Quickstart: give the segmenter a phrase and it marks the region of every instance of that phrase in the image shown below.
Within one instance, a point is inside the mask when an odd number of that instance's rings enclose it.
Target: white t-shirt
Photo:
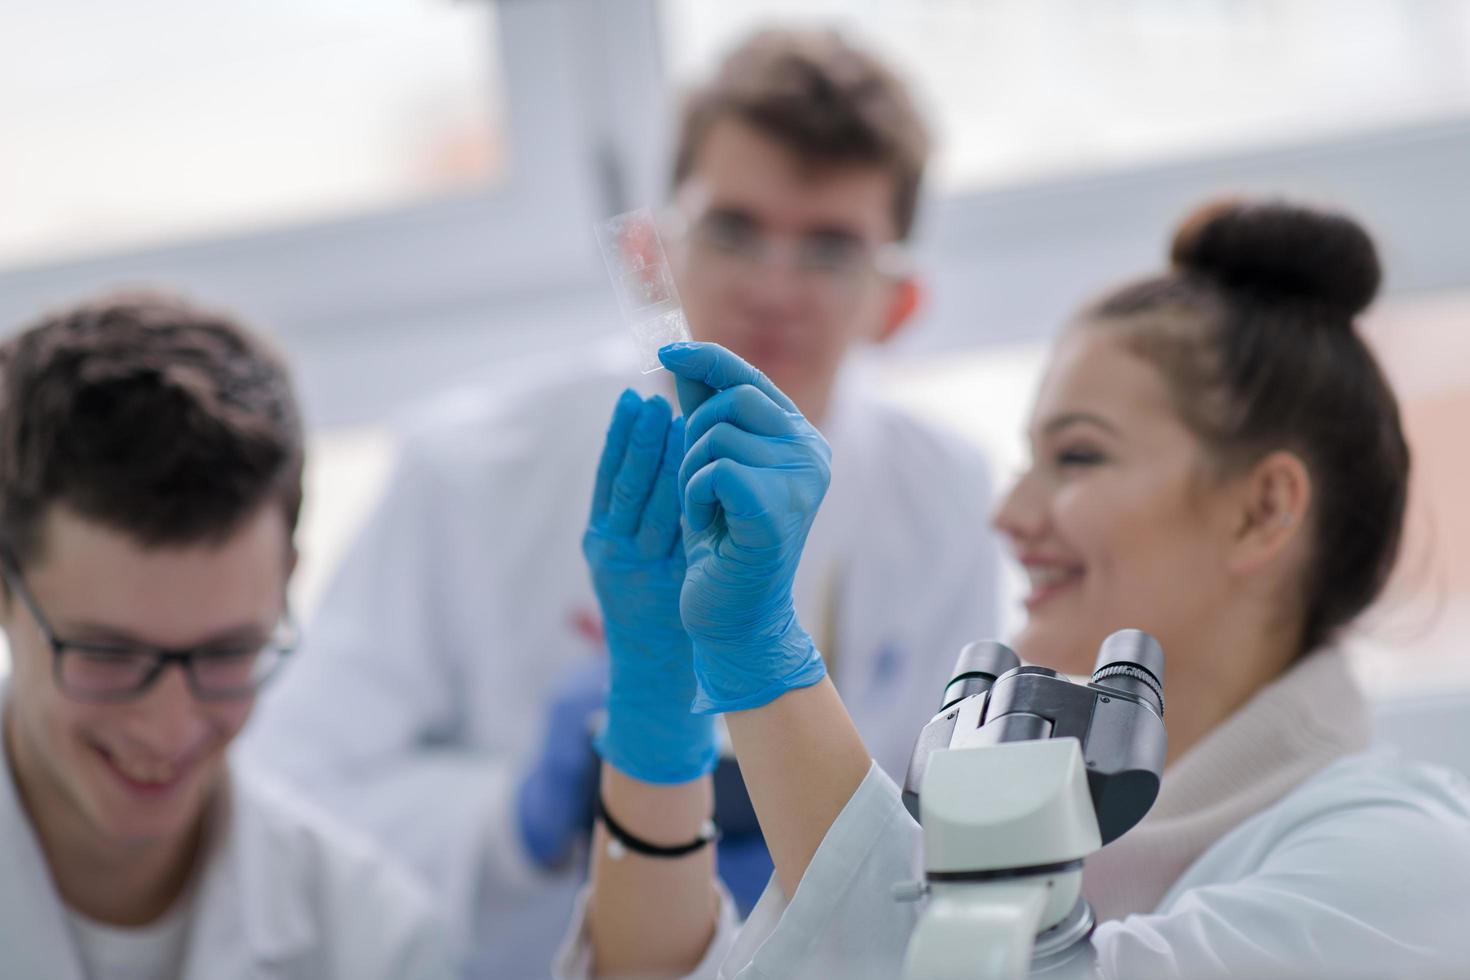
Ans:
[[[160,919],[142,927],[120,927],[97,922],[69,908],[68,917],[85,974],[91,980],[177,980],[182,968],[189,926],[188,901],[180,901]]]

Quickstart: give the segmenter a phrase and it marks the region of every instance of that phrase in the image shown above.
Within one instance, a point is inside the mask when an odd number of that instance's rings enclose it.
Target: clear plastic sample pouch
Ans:
[[[656,353],[665,345],[692,339],[676,290],[672,270],[658,234],[655,216],[649,208],[643,208],[615,216],[595,226],[601,251],[625,321],[637,345],[640,370],[646,374],[662,368]]]

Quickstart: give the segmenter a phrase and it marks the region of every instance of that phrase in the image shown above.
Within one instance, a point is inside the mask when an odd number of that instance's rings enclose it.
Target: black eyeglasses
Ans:
[[[0,575],[25,606],[53,651],[53,673],[60,690],[75,699],[97,703],[115,703],[133,700],[146,692],[172,663],[181,666],[193,696],[206,701],[226,701],[252,696],[275,672],[296,646],[299,635],[288,610],[269,639],[262,643],[223,644],[216,646],[176,650],[138,645],[71,642],[57,636],[26,585],[18,566],[8,553],[0,551]]]

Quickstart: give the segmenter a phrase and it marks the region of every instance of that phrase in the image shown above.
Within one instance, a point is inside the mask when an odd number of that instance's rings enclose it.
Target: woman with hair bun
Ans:
[[[1193,212],[1174,237],[1167,272],[1120,287],[1088,305],[1056,339],[1028,428],[1033,459],[994,517],[1031,580],[1027,622],[1012,644],[1026,662],[1086,675],[1103,638],[1123,627],[1151,632],[1167,652],[1168,755],[1159,799],[1138,827],[1087,859],[1082,887],[1100,922],[1092,938],[1103,977],[1463,976],[1470,967],[1470,790],[1453,774],[1369,748],[1369,713],[1335,640],[1383,590],[1401,545],[1410,463],[1395,397],[1355,324],[1381,283],[1373,241],[1350,217],[1278,202],[1221,201]],[[897,976],[917,911],[892,899],[892,885],[915,878],[919,833],[890,777],[871,763],[815,653],[779,595],[779,574],[740,578],[755,553],[740,550],[757,530],[769,534],[763,547],[793,564],[823,486],[822,446],[789,411],[790,432],[748,391],[720,406],[721,435],[701,424],[700,400],[754,388],[785,412],[778,390],[718,350],[689,349],[664,357],[679,378],[690,434],[677,485],[683,495],[688,568],[680,604],[692,649],[689,685],[700,703],[735,704],[726,721],[778,872],[738,936],[701,852],[610,860],[600,826],[587,913],[561,963],[566,973],[638,971],[736,977]],[[708,812],[707,784],[644,785],[606,766],[602,802],[624,833],[670,844],[695,836],[688,822]],[[697,911],[675,928],[658,916],[658,897],[679,894]]]

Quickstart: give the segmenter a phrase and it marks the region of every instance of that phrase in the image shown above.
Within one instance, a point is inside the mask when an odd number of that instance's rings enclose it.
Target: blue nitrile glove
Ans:
[[[517,820],[523,844],[533,862],[547,870],[563,863],[573,852],[573,845],[587,835],[592,823],[597,780],[598,759],[592,745],[593,716],[604,708],[607,699],[609,670],[605,660],[578,665],[564,676],[548,703],[542,744],[537,760],[520,785],[517,798]]]
[[[830,480],[830,448],[784,393],[755,368],[716,344],[670,344],[659,351],[661,362],[676,376],[679,398],[687,417],[685,456],[678,473],[684,503],[685,545],[688,567],[680,603],[682,621],[693,642],[698,692],[692,709],[705,714],[759,707],[791,689],[814,685],[826,675],[825,664],[793,610],[792,585],[806,538]]]
[[[652,783],[682,783],[711,772],[717,759],[713,721],[690,713],[695,687],[690,641],[680,620],[679,603],[686,565],[681,532],[677,469],[683,454],[683,419],[671,421],[669,404],[657,395],[645,402],[631,390],[623,394],[616,407],[597,474],[590,522],[582,543],[603,615],[611,672],[607,725],[595,744],[604,759],[629,776]]]

